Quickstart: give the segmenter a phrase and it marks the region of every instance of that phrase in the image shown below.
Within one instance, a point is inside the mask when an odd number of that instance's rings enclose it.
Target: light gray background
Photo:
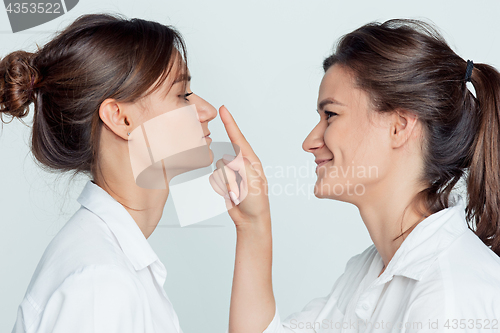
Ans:
[[[217,107],[225,103],[265,166],[270,183],[274,241],[274,290],[282,318],[300,309],[312,298],[326,295],[342,272],[348,259],[372,244],[356,207],[349,204],[315,198],[306,185],[315,183],[314,157],[301,149],[302,141],[318,121],[316,106],[317,91],[322,74],[321,63],[339,37],[370,21],[403,17],[431,19],[441,30],[450,44],[462,57],[500,67],[499,22],[500,3],[496,1],[391,1],[243,1],[82,0],[74,9],[60,18],[21,33],[11,34],[6,11],[0,8],[0,57],[18,49],[31,50],[49,40],[51,33],[66,26],[81,14],[111,11],[173,25],[179,29],[187,42],[193,90]],[[43,251],[56,233],[79,207],[76,199],[87,180],[83,178],[68,184],[67,178],[44,173],[34,165],[28,148],[30,129],[16,120],[0,129],[0,332],[11,332],[17,310]],[[201,223],[205,228],[178,228],[173,204],[170,198],[159,226],[148,240],[167,268],[168,273],[165,288],[177,312],[184,332],[224,332],[227,324],[235,245],[235,229],[226,213]],[[220,119],[216,118],[209,126],[214,141],[228,141]],[[291,168],[302,171],[302,176],[294,177]],[[288,185],[288,194],[280,193]],[[30,125],[32,115],[25,121]]]

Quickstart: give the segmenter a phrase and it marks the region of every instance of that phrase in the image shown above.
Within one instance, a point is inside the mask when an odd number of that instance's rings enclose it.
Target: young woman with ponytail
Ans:
[[[318,104],[319,122],[303,142],[304,150],[313,154],[318,164],[315,191],[317,197],[344,201],[356,205],[374,243],[363,252],[353,256],[327,296],[313,300],[300,311],[281,321],[273,294],[271,272],[272,251],[271,218],[267,196],[267,182],[259,160],[227,111],[222,108],[220,113],[231,139],[242,148],[245,166],[226,162],[226,174],[244,168],[250,185],[245,198],[229,212],[237,227],[237,244],[229,326],[229,333],[337,332],[498,332],[500,326],[500,74],[493,66],[465,60],[456,54],[432,26],[416,20],[391,20],[384,23],[370,23],[342,37],[335,50],[323,63],[325,73],[319,89]],[[466,198],[452,191],[462,177],[466,184]],[[375,171],[354,175],[340,172],[350,166]],[[212,175],[214,183],[223,182],[219,171]],[[229,182],[232,189],[239,185]]]

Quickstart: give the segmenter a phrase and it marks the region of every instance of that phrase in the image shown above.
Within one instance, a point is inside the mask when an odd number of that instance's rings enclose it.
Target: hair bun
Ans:
[[[13,117],[22,118],[27,116],[30,104],[35,100],[34,90],[40,79],[39,71],[33,65],[33,61],[35,54],[23,51],[16,51],[8,55],[0,61],[0,118],[3,122],[3,113],[8,114]]]

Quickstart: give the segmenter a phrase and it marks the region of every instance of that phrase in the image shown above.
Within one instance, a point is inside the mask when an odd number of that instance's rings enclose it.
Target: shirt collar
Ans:
[[[468,229],[468,227],[465,217],[465,207],[463,198],[460,195],[454,194],[450,198],[450,207],[439,211],[431,215],[419,223],[410,233],[402,243],[389,263],[386,269],[380,276],[377,284],[386,282],[392,279],[394,275],[402,275],[419,281],[423,275],[440,253],[449,247],[451,243]],[[377,251],[376,255],[381,263],[382,260],[380,254]]]
[[[122,250],[137,271],[142,269],[148,266],[157,260],[159,261],[158,257],[152,248],[137,224],[125,208],[102,188],[89,180],[77,200],[81,205],[91,211],[104,221],[115,236]]]

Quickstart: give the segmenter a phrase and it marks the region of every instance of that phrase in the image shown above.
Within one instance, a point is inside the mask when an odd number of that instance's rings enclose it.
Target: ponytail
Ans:
[[[500,257],[500,73],[491,66],[484,64],[475,64],[471,79],[475,89],[477,97],[475,110],[480,118],[479,130],[471,149],[472,158],[467,179],[468,203],[466,209],[467,219],[476,225],[476,235]]]

